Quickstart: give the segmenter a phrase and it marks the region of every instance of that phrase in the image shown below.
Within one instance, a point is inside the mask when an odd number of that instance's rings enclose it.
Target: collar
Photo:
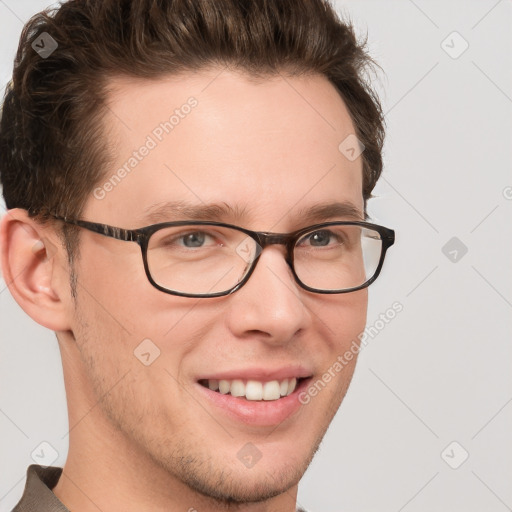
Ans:
[[[55,495],[52,491],[60,478],[63,468],[52,466],[44,466],[33,464],[27,468],[27,476],[24,491],[20,500],[12,512],[70,512]]]

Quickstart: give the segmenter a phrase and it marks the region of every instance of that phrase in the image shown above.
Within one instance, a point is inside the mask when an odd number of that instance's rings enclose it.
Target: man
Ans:
[[[370,62],[348,24],[343,24],[325,1],[218,1],[84,0],[66,2],[55,12],[34,17],[24,30],[11,82],[4,102],[0,136],[1,176],[7,209],[1,225],[2,269],[13,297],[34,320],[56,332],[63,363],[69,415],[69,454],[64,468],[30,465],[24,495],[15,510],[146,511],[202,510],[295,511],[298,486],[348,388],[358,355],[341,365],[337,358],[355,344],[365,327],[368,285],[378,276],[394,231],[365,222],[367,201],[380,174],[383,125],[379,102],[361,75]]]

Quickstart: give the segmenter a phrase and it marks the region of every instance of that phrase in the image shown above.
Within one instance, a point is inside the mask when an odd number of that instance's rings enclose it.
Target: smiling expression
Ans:
[[[345,294],[324,295],[307,292],[297,284],[284,258],[284,246],[267,246],[247,284],[229,296],[201,299],[166,295],[148,282],[138,246],[82,230],[77,274],[79,282],[73,332],[81,358],[74,363],[83,369],[80,385],[69,403],[94,404],[103,397],[94,413],[112,427],[150,462],[168,473],[169,478],[202,494],[226,501],[257,501],[281,493],[295,485],[302,476],[346,392],[354,369],[355,359],[305,406],[298,399],[299,392],[325,372],[366,326],[367,289]],[[355,129],[341,97],[324,76],[272,77],[257,83],[237,72],[208,70],[155,81],[117,79],[112,82],[105,124],[116,157],[106,178],[114,174],[151,135],[156,143],[128,174],[99,199],[92,193],[80,218],[131,229],[157,222],[180,220],[217,220],[253,230],[286,233],[323,221],[364,219],[361,157],[350,162],[337,147]],[[154,130],[192,96],[198,103],[158,140]],[[135,356],[142,341],[153,362],[146,366]],[[346,205],[341,211],[322,207],[334,204]],[[255,463],[247,464],[246,451]]]

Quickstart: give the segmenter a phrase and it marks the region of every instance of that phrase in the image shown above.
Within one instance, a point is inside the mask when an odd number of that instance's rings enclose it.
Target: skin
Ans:
[[[197,392],[196,377],[205,373],[258,366],[300,364],[311,370],[314,382],[346,351],[365,327],[368,290],[336,295],[313,294],[298,287],[283,257],[283,246],[266,247],[249,282],[232,295],[211,299],[184,298],[166,294],[152,287],[145,276],[139,247],[135,243],[119,241],[81,230],[80,256],[75,265],[77,280],[77,301],[71,296],[66,254],[52,224],[39,225],[22,210],[12,208],[1,222],[3,274],[15,299],[33,319],[57,333],[62,356],[69,415],[69,452],[62,476],[53,491],[69,509],[84,511],[148,511],[201,510],[295,511],[298,482],[308,466],[346,392],[356,363],[355,357],[316,397],[277,427],[245,425],[212,408]],[[115,79],[111,84],[104,126],[115,156],[107,177],[112,175],[157,126],[192,95],[199,103],[102,201],[90,194],[81,218],[126,228],[142,227],[141,217],[148,206],[171,200],[237,205],[245,214],[240,218],[223,217],[219,220],[262,231],[288,232],[305,226],[300,214],[301,209],[334,201],[351,201],[363,213],[361,157],[349,162],[338,150],[339,143],[355,130],[343,101],[326,78],[316,75],[299,77],[279,76],[256,83],[237,71],[214,69],[153,81]],[[162,353],[149,367],[133,356],[135,348],[148,337]],[[250,469],[240,462],[236,453],[249,441],[261,451],[261,459]]]

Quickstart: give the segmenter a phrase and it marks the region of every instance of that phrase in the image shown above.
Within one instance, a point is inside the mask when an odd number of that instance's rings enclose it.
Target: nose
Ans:
[[[276,344],[282,344],[287,342],[300,331],[306,329],[311,322],[311,314],[304,303],[304,295],[310,293],[299,287],[294,278],[292,272],[285,259],[284,247],[273,245],[263,249],[255,268],[247,283],[229,297],[229,307],[227,313],[227,322],[230,329],[236,337],[258,336],[267,341]]]

